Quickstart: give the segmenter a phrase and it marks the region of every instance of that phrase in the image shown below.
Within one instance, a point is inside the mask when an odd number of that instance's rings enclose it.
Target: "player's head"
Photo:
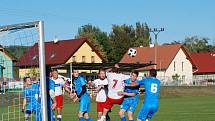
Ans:
[[[106,74],[104,73],[106,73],[104,69],[100,69],[98,75],[98,77],[102,80],[104,80],[106,78]]]
[[[132,70],[131,75],[130,75],[132,80],[134,80],[132,81],[136,80],[139,74],[140,73],[136,70]]]
[[[149,71],[150,77],[156,77],[157,76],[157,72],[156,69],[150,69],[150,73]]]
[[[77,70],[73,70],[72,73],[73,77],[77,78],[79,75],[79,71]]]
[[[58,77],[58,73],[57,69],[52,69],[51,72],[52,77],[55,79],[59,78]]]
[[[119,68],[115,67],[114,68],[113,66],[111,71],[115,73],[119,73]]]
[[[24,77],[23,80],[26,85],[31,85],[32,83],[31,79],[28,75],[27,77]]]

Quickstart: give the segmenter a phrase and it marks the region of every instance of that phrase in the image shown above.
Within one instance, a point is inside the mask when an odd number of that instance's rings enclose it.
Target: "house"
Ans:
[[[14,78],[14,64],[15,64],[17,60],[16,57],[12,56],[14,55],[8,54],[10,53],[6,50],[0,45],[0,78]]]
[[[196,52],[198,53],[193,53],[192,52],[191,57],[195,64],[197,68],[196,70],[195,68],[193,75],[194,73],[194,80],[199,81],[203,81],[200,83],[211,83],[215,84],[215,52]]]
[[[174,44],[176,45],[159,45],[151,47],[138,47],[134,48],[137,50],[137,55],[134,57],[129,56],[126,52],[120,61],[120,63],[155,63],[156,65],[138,69],[140,72],[140,76],[144,76],[148,74],[149,69],[155,68],[157,71],[157,77],[161,79],[162,83],[168,83],[166,84],[167,86],[169,82],[174,82],[172,81],[176,80],[182,84],[188,84],[192,83],[193,73],[193,67],[195,67],[195,66],[191,58],[189,53],[185,48],[185,47],[179,44]]]
[[[87,39],[71,39],[69,40],[60,40],[56,42],[56,41],[45,42],[45,56],[46,64],[53,66],[64,64],[77,63],[101,63],[105,61],[101,55],[92,45]],[[26,53],[22,55],[18,63],[16,64],[20,67],[19,72],[19,76],[22,77],[26,75],[33,74],[38,74],[38,64],[39,60],[38,49],[38,44],[34,44]],[[69,75],[69,73],[70,73],[68,69],[59,69],[58,72],[64,75]],[[90,72],[86,70],[85,70],[82,70],[82,72]],[[32,68],[32,67],[36,67],[37,68]],[[90,71],[92,72],[95,70]]]

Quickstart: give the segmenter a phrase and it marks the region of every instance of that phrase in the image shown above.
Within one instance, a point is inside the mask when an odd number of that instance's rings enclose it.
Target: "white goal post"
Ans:
[[[23,23],[10,25],[2,26],[0,26],[0,32],[4,32],[14,30],[21,30],[31,28],[35,28],[35,26],[38,30],[39,38],[38,37],[39,55],[39,69],[40,75],[41,99],[42,103],[41,107],[42,111],[42,121],[48,121],[48,109],[46,108],[47,106],[47,99],[46,82],[46,76],[45,59],[45,54],[44,37],[44,22],[42,21],[35,21],[33,22]]]

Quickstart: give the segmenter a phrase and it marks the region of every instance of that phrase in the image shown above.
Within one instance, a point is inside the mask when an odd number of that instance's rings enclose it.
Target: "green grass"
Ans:
[[[211,87],[162,87],[161,90],[160,103],[159,110],[154,116],[152,120],[153,121],[215,121],[215,87],[213,86]],[[79,105],[78,103],[71,103],[65,96],[65,101],[63,111],[63,121],[78,121],[77,114],[78,109]],[[17,97],[19,96],[12,94],[14,95],[4,97],[5,100],[4,105],[0,105],[0,117],[2,113],[6,113],[7,111],[6,105],[9,104],[8,99],[11,99],[11,97]],[[119,110],[119,106],[117,105],[115,106],[114,106],[110,115],[112,120],[113,121],[120,121],[118,114],[117,114]],[[95,101],[91,101],[91,107],[90,116],[92,117],[94,121],[96,121],[96,105]],[[140,96],[140,99],[137,110],[136,110],[134,115],[135,119],[138,111],[142,104],[143,100],[143,96]],[[3,98],[1,94],[0,97],[0,102],[1,104]]]
[[[174,97],[166,98],[168,97],[162,98],[160,100],[160,105],[159,110],[153,118],[152,121],[214,121],[215,119],[215,97],[213,96],[196,96],[192,97]],[[66,104],[64,105],[63,114],[63,121],[78,121],[77,117],[78,103],[74,103],[70,104]],[[119,110],[119,106],[114,106],[110,115],[112,120],[113,121],[118,121],[120,120],[118,115],[116,114]],[[95,121],[96,117],[96,106],[95,102],[91,102],[91,110],[90,115]],[[134,116],[136,120],[136,115],[138,111],[142,104],[142,99],[141,99],[137,109]]]

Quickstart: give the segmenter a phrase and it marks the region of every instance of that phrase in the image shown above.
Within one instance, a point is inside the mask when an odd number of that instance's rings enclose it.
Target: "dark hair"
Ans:
[[[138,77],[139,73],[137,70],[132,70],[131,73],[133,73],[137,75]]]
[[[23,78],[23,80],[25,83],[27,79],[31,77],[27,76]]]
[[[119,68],[114,67],[113,66],[111,71],[117,73],[119,73]]]
[[[149,71],[151,77],[156,77],[157,76],[157,72],[156,69],[150,69],[150,73]]]
[[[56,69],[51,69],[51,72],[55,72],[54,71],[58,72],[58,70]]]
[[[100,68],[98,73],[103,72],[105,72],[105,69],[101,68],[101,70]]]

